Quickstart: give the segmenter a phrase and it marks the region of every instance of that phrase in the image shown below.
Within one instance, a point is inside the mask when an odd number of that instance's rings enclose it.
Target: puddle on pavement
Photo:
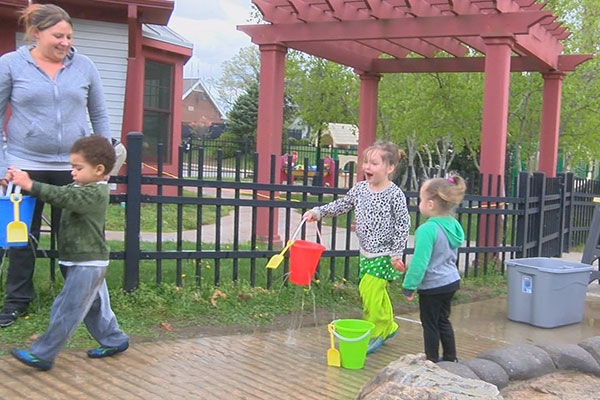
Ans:
[[[319,326],[319,318],[317,312],[315,290],[319,290],[319,286],[310,285],[294,285],[295,287],[294,304],[300,307],[293,307],[297,309],[291,313],[290,326],[286,329],[287,337],[284,343],[287,345],[295,345],[297,342],[296,338],[297,334],[303,326],[303,324],[306,325],[305,317],[308,313],[312,313],[312,322],[309,326]],[[336,313],[334,308],[333,315],[334,320]]]

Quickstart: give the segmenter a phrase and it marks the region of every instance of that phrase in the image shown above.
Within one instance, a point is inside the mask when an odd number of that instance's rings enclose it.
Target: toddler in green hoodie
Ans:
[[[459,288],[460,276],[456,265],[458,249],[464,239],[464,232],[460,224],[453,215],[453,211],[461,202],[464,196],[466,187],[464,180],[459,175],[452,175],[447,178],[434,178],[426,181],[421,185],[419,208],[420,213],[429,219],[415,231],[415,250],[403,282],[403,294],[408,301],[412,300],[414,291],[418,290],[420,315],[423,331],[425,352],[427,359],[434,362],[443,361],[457,361],[453,328],[449,319],[451,308],[451,301],[454,294]],[[441,341],[444,356],[439,358],[439,345]]]

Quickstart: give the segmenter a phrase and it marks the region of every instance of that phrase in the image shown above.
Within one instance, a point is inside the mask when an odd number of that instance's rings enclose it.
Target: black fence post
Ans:
[[[526,257],[527,253],[526,247],[528,242],[529,210],[530,184],[530,176],[528,172],[520,172],[518,179],[518,191],[517,195],[522,202],[518,207],[524,212],[518,216],[517,221],[516,245],[520,248],[516,253],[516,258],[521,258]]]
[[[566,203],[566,174],[562,173],[558,173],[557,176],[559,183],[560,202],[559,221],[558,250],[558,255],[562,257],[562,253],[564,248],[564,242],[563,244],[565,227]]]
[[[600,255],[600,248],[599,244],[600,240],[600,203],[595,203],[594,210],[592,220],[590,228],[584,249],[581,262],[587,264],[592,264]]]
[[[544,172],[534,172],[533,176],[535,195],[539,198],[538,206],[538,223],[536,229],[536,236],[535,238],[537,242],[536,257],[540,257],[543,256],[542,251],[544,234],[545,216],[545,204],[546,180]]]
[[[563,219],[563,230],[561,233],[563,236],[563,247],[560,251],[566,252],[570,252],[571,240],[571,219],[574,201],[574,179],[573,173],[569,172],[565,174],[565,179],[563,188],[564,192]]]
[[[140,231],[141,186],[142,166],[142,144],[143,134],[139,132],[129,132],[127,135],[127,146],[128,150],[127,161],[127,184],[126,205],[125,238],[125,257],[124,280],[123,286],[125,291],[130,291],[136,288],[139,282],[140,243],[139,235]]]

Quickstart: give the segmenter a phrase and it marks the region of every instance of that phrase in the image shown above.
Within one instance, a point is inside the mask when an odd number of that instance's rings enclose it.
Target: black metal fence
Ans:
[[[223,178],[232,178],[236,176],[235,159],[236,152],[240,152],[240,169],[241,179],[251,179],[253,174],[252,165],[255,148],[254,144],[246,141],[237,141],[218,139],[206,139],[190,137],[183,144],[183,151],[181,159],[183,173],[183,177],[197,177],[199,173],[198,165],[203,165],[203,175],[205,179],[216,179],[217,160],[220,160],[221,173]],[[356,156],[356,149],[351,149],[328,147],[320,147],[309,145],[290,144],[284,143],[282,147],[282,157],[287,161],[287,155],[291,156],[292,164],[303,169],[311,170],[303,166],[317,167],[320,159],[330,158],[334,161],[344,156]],[[203,157],[202,164],[199,164],[199,148],[203,148]]]
[[[111,181],[126,186],[126,192],[111,195],[111,203],[125,203],[123,241],[112,245],[111,259],[123,263],[125,290],[136,288],[140,281],[171,281],[178,285],[193,283],[198,286],[244,280],[255,286],[270,288],[286,283],[290,265],[287,256],[279,269],[265,269],[267,261],[288,241],[302,214],[308,209],[343,196],[348,188],[340,187],[339,162],[334,163],[333,184],[329,186],[313,184],[307,170],[293,183],[277,184],[276,155],[271,156],[270,165],[259,165],[257,153],[252,155],[248,169],[268,168],[271,172],[269,183],[259,183],[254,173],[250,182],[242,179],[244,169],[240,151],[233,156],[233,177],[224,179],[224,161],[220,152],[216,154],[214,175],[207,179],[201,167],[194,178],[186,178],[181,164],[178,178],[164,177],[159,163],[157,175],[141,175],[142,134],[133,132],[127,135],[128,158],[126,175],[113,177]],[[459,249],[458,268],[466,275],[504,272],[504,259],[529,256],[559,256],[571,246],[585,243],[586,229],[591,221],[593,206],[592,198],[600,189],[597,184],[574,179],[570,173],[547,179],[542,173],[522,173],[513,181],[502,181],[498,177],[474,175],[466,176],[468,190],[463,202],[457,210],[457,217],[465,229],[466,239]],[[329,281],[356,280],[358,276],[358,245],[352,230],[352,213],[319,222],[326,248],[316,272],[315,279]],[[418,211],[418,187],[403,187],[412,221],[411,233],[424,221]],[[302,228],[300,237],[317,241],[313,226]],[[142,218],[153,223],[153,228],[141,233]],[[39,257],[56,257],[56,251],[38,250]],[[200,147],[197,155],[198,165],[202,165],[205,158],[204,148]],[[351,163],[347,183],[352,187],[354,172]],[[413,243],[410,239],[404,257],[413,253]],[[168,213],[175,215],[170,222],[166,222]],[[180,146],[180,157],[186,149]]]
[[[265,270],[266,261],[287,241],[300,216],[308,209],[343,196],[347,189],[339,187],[338,164],[334,166],[334,181],[332,187],[311,185],[307,170],[294,184],[276,184],[275,154],[268,166],[259,165],[257,153],[253,155],[250,169],[271,168],[270,183],[257,183],[255,174],[250,182],[242,180],[242,156],[238,151],[233,158],[235,175],[230,179],[223,179],[223,156],[217,153],[215,176],[205,179],[203,169],[192,179],[141,175],[141,134],[130,133],[128,137],[128,176],[116,178],[127,185],[127,194],[113,196],[114,202],[126,201],[125,251],[113,253],[114,258],[125,259],[125,289],[132,289],[138,284],[141,262],[151,261],[158,282],[165,276],[172,276],[177,284],[181,284],[185,269],[191,272],[198,286],[208,281],[217,285],[224,279],[244,279],[255,285],[270,287],[286,281],[288,260],[277,270]],[[588,193],[575,193],[573,176],[568,174],[546,179],[542,173],[533,174],[521,173],[515,182],[502,181],[497,177],[467,176],[468,192],[456,216],[465,228],[466,236],[465,244],[459,249],[458,267],[467,275],[503,271],[503,259],[524,256],[558,256],[569,248],[570,241],[579,243],[582,237],[572,235],[573,228],[582,233],[587,219],[580,216],[585,208],[594,208],[590,200],[592,188]],[[352,234],[352,214],[320,222],[326,248],[316,273],[316,278],[332,280],[356,278],[358,248]],[[156,208],[156,239],[149,249],[140,249],[140,204],[153,204]],[[163,249],[161,210],[169,206],[178,208],[177,227],[172,249]],[[404,187],[414,228],[423,222],[418,210],[418,188]],[[183,207],[195,209],[193,239],[183,239]],[[204,211],[214,209],[215,219],[213,224],[203,225]],[[268,229],[260,240],[259,215],[268,220]],[[301,236],[316,240],[311,229],[304,227]],[[197,155],[200,166],[204,158],[204,149],[200,147]],[[176,195],[162,195],[169,190],[176,190]],[[142,194],[141,187],[156,189]],[[413,253],[410,241],[405,254]],[[489,194],[507,191],[503,196]],[[230,209],[226,218],[223,209]],[[189,193],[184,196],[184,187]]]

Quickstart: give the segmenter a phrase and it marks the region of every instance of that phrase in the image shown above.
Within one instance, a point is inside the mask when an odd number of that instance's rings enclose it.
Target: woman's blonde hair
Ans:
[[[450,173],[447,178],[432,178],[425,181],[422,185],[423,190],[427,197],[429,199],[433,200],[442,210],[447,212],[451,211],[461,203],[466,191],[466,184],[464,179],[459,175],[455,173]]]
[[[19,23],[23,24],[25,29],[24,36],[24,40],[33,40],[33,30],[42,31],[51,27],[64,20],[72,26],[73,25],[69,14],[62,8],[53,4],[32,4],[20,11]]]
[[[399,149],[397,145],[391,142],[381,141],[377,141],[363,151],[361,159],[364,162],[367,157],[374,151],[379,151],[381,155],[383,161],[394,167],[398,165],[400,158],[404,157],[405,153]]]

